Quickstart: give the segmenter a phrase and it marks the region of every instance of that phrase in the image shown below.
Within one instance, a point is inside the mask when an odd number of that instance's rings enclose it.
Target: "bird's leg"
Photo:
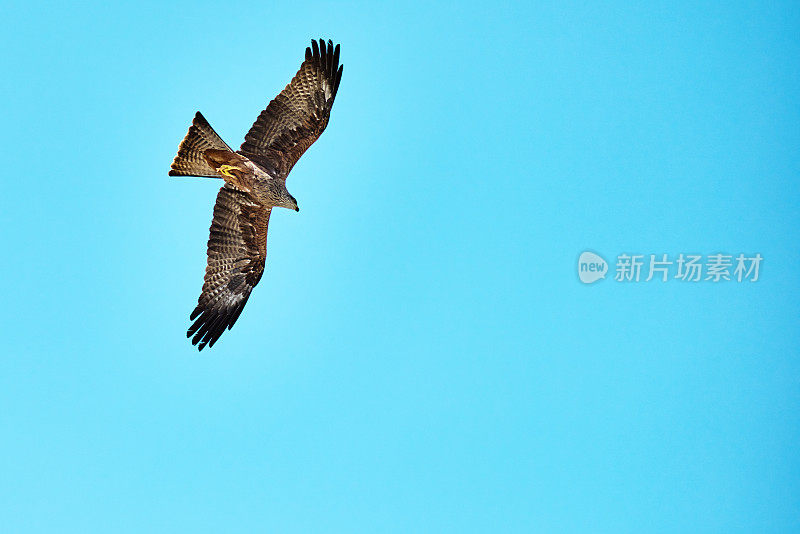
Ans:
[[[222,175],[234,179],[238,179],[235,175],[230,172],[233,170],[241,170],[236,167],[231,165],[225,164],[216,169]]]

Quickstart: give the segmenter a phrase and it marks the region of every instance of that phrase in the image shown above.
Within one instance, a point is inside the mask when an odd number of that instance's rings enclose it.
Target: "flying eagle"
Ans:
[[[339,65],[340,46],[321,39],[305,50],[305,59],[293,79],[257,118],[238,151],[233,151],[212,128],[201,113],[197,112],[171,166],[169,176],[193,176],[221,178],[226,182],[218,193],[210,229],[204,285],[196,307],[190,316],[191,325],[186,334],[199,349],[214,345],[225,330],[233,326],[264,271],[268,222],[272,207],[282,207],[299,211],[296,200],[288,191],[285,184],[287,176],[300,157],[319,137],[327,126],[344,67]]]

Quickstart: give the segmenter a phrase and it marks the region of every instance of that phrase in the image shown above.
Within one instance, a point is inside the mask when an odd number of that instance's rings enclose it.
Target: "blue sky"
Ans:
[[[800,531],[800,341],[797,262],[800,155],[800,10],[796,4],[669,2],[641,4],[371,3],[60,3],[3,3],[0,42],[4,174],[0,216],[5,253],[0,370],[0,522],[8,532],[789,532]],[[311,38],[322,36],[341,43],[344,75],[328,130],[297,164],[287,184],[303,210],[276,210],[270,223],[268,268],[238,323],[211,349],[198,353],[184,337],[202,283],[206,242],[218,181],[168,177],[166,172],[195,111],[200,110],[229,144],[237,147],[256,115],[295,73]],[[762,254],[758,282],[579,282],[576,258],[589,249],[613,264],[619,254]]]

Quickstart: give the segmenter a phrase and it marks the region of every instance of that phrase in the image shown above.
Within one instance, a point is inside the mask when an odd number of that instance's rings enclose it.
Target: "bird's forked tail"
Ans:
[[[178,152],[171,165],[170,176],[192,176],[221,178],[220,174],[208,164],[204,155],[206,150],[212,149],[232,151],[228,146],[214,130],[200,112],[197,112],[186,136],[180,144]]]

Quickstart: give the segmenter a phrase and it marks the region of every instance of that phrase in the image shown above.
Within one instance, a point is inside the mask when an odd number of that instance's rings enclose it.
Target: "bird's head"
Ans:
[[[299,212],[299,208],[296,200],[288,191],[283,180],[280,180],[281,184],[278,201],[276,204],[276,206],[287,208]]]

